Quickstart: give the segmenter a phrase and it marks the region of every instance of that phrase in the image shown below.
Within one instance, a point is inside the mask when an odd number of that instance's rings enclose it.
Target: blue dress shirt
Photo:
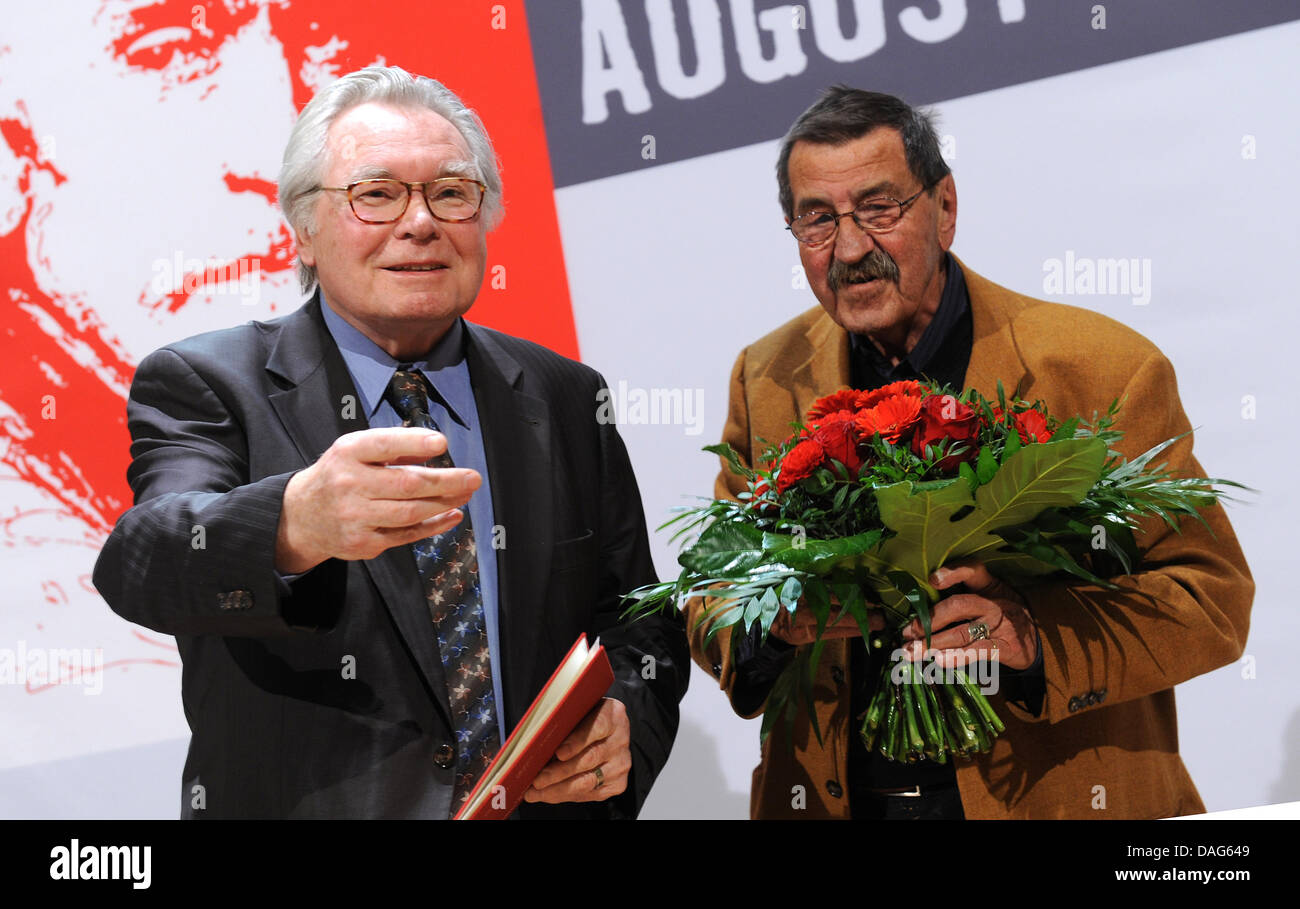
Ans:
[[[475,470],[482,476],[482,484],[469,499],[468,508],[477,546],[480,588],[489,642],[495,700],[502,743],[506,739],[500,670],[501,664],[498,613],[498,570],[492,530],[495,525],[491,491],[480,421],[464,351],[465,329],[459,318],[445,336],[422,359],[411,361],[414,369],[421,371],[435,392],[429,399],[429,414],[448,441],[448,451],[456,466]],[[335,312],[322,291],[322,313],[328,329],[342,355],[359,398],[358,404],[372,428],[400,427],[403,421],[383,396],[399,363]]]

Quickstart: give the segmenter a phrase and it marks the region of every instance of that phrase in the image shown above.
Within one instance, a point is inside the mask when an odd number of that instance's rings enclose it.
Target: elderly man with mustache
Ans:
[[[975,649],[997,663],[1000,689],[992,701],[1007,727],[989,753],[957,764],[896,764],[864,748],[857,731],[885,655],[867,648],[852,619],[831,626],[814,686],[820,745],[804,712],[789,733],[776,723],[754,776],[750,813],[756,818],[1155,818],[1202,812],[1204,807],[1178,753],[1173,685],[1237,659],[1244,645],[1254,587],[1248,568],[1223,510],[1216,506],[1178,533],[1150,523],[1137,538],[1144,558],[1140,572],[1117,579],[1119,592],[1053,581],[1013,590],[975,561],[944,566],[930,581],[947,594],[933,610],[934,650]],[[830,89],[798,118],[783,142],[777,166],[780,204],[819,305],[742,350],[732,374],[729,413],[723,437],[751,465],[769,440],[782,440],[815,399],[847,386],[864,390],[921,377],[994,396],[998,382],[1029,400],[1043,399],[1053,413],[1089,415],[1126,396],[1121,449],[1129,458],[1191,429],[1178,398],[1172,365],[1153,344],[1129,328],[1092,311],[1027,298],[982,278],[951,254],[958,212],[955,184],[929,118],[895,97],[840,86]],[[725,631],[706,643],[698,599],[691,604],[692,654],[718,681],[741,716],[756,716],[795,649],[813,642],[816,629],[807,616],[779,622],[765,643],[753,633],[733,644]],[[1189,435],[1166,452],[1174,474],[1202,476]],[[745,482],[724,467],[715,487],[717,496],[736,496]],[[922,635],[914,623],[903,636],[914,643]]]

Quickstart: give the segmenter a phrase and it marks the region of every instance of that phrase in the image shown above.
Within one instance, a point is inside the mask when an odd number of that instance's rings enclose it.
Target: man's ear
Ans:
[[[950,248],[954,239],[957,213],[957,197],[953,175],[949,173],[937,185],[936,211],[937,223],[937,233],[941,247],[945,252]]]
[[[298,256],[304,265],[310,267],[314,267],[316,263],[315,261],[312,237],[306,230],[306,229],[295,227],[294,232],[295,244],[298,252]]]

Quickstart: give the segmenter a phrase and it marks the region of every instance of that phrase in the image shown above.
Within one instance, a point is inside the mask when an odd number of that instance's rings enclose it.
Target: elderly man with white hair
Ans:
[[[620,593],[654,579],[644,519],[626,450],[613,426],[596,418],[600,375],[547,349],[465,321],[484,278],[487,233],[502,216],[501,184],[493,148],[477,116],[441,83],[391,67],[370,67],[328,85],[305,107],[290,137],[279,182],[280,203],[294,232],[307,303],[287,317],[193,337],[164,347],[139,364],[128,405],[135,505],[120,518],[96,565],[95,584],[116,613],[176,638],[184,661],[183,701],[193,735],[183,776],[183,817],[448,817],[454,814],[580,632],[601,639],[615,670],[615,682],[535,779],[517,813],[525,817],[634,817],[670,751],[690,667],[680,618],[620,623]]]

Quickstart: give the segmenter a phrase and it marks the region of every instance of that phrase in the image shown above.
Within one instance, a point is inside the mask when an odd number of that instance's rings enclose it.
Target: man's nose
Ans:
[[[397,236],[423,238],[437,237],[439,230],[439,222],[433,216],[424,188],[411,189],[406,210],[396,224]]]
[[[860,228],[850,213],[845,213],[839,217],[838,226],[834,242],[834,253],[836,258],[845,263],[855,263],[871,252],[875,245],[874,238],[870,233]]]

